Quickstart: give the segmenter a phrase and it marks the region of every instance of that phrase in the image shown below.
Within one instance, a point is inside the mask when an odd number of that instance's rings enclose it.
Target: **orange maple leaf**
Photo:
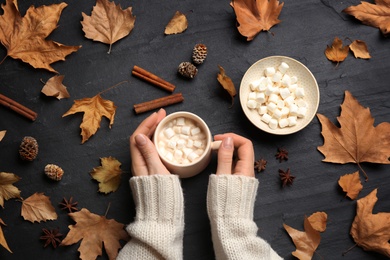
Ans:
[[[0,18],[0,42],[4,45],[7,50],[7,55],[4,59],[9,56],[15,59],[20,59],[24,62],[28,63],[35,68],[41,68],[53,72],[57,72],[49,65],[55,62],[65,59],[66,56],[78,50],[81,46],[66,46],[56,42],[44,39],[56,28],[62,11],[67,5],[66,3],[54,4],[47,6],[43,6],[36,8],[32,6],[28,9],[24,17],[21,16],[18,9],[17,0],[6,0],[6,4],[1,5],[5,13]]]
[[[20,177],[12,173],[0,172],[0,206],[4,208],[4,200],[7,200],[13,198],[21,198],[20,195],[20,190],[12,184],[20,180]]]
[[[316,147],[325,157],[324,162],[338,163],[342,164],[349,163],[356,163],[363,172],[367,180],[367,175],[360,165],[361,162],[365,162],[385,164],[390,164],[390,123],[383,122],[374,127],[374,119],[371,115],[369,108],[364,108],[352,95],[349,91],[345,91],[345,100],[341,106],[341,115],[337,118],[341,127],[339,128],[332,123],[328,118],[321,114],[316,114],[322,126],[322,134],[324,138],[324,145]]]
[[[21,214],[24,219],[34,223],[36,221],[38,222],[50,220],[54,220],[58,217],[55,211],[55,209],[52,205],[49,198],[42,193],[34,193],[33,195],[22,201],[22,205]]]
[[[374,251],[382,254],[390,258],[390,213],[381,212],[374,214],[372,212],[375,205],[378,200],[377,195],[377,188],[370,193],[370,194],[365,197],[358,200],[357,203],[357,210],[356,215],[351,228],[350,233],[357,245],[368,251]]]
[[[110,156],[110,157],[101,158],[101,166],[95,167],[91,173],[91,177],[99,182],[99,192],[106,193],[115,192],[118,188],[120,183],[122,171],[120,168],[121,164],[118,160]]]
[[[358,196],[358,195],[363,188],[363,187],[360,180],[359,172],[357,171],[351,174],[348,174],[341,176],[338,182],[338,183],[343,190],[350,199],[355,200]]]
[[[349,46],[347,45],[343,46],[341,38],[335,37],[333,42],[331,46],[327,46],[325,53],[326,57],[331,61],[336,62],[340,62],[345,60],[345,59],[348,55],[349,50]]]
[[[230,4],[233,8],[235,12],[238,25],[237,28],[241,35],[247,37],[247,41],[253,40],[256,35],[262,31],[269,31],[271,27],[281,22],[278,18],[283,7],[284,3],[280,4],[278,0],[233,0]]]
[[[135,18],[132,14],[132,6],[124,10],[119,5],[115,5],[115,3],[108,0],[97,0],[95,5],[92,10],[91,17],[82,12],[83,21],[81,21],[83,31],[85,32],[85,37],[92,40],[102,42],[109,45],[109,49],[108,53],[112,52],[111,51],[112,44],[128,35],[132,30],[134,28]]]
[[[66,86],[63,85],[62,82],[65,76],[61,75],[55,75],[48,80],[42,89],[41,92],[47,96],[51,96],[55,97],[59,100],[63,98],[69,98],[70,96],[67,90]]]
[[[100,126],[102,116],[104,116],[110,120],[109,128],[110,126],[110,129],[114,122],[114,118],[116,110],[116,107],[112,101],[101,98],[100,94],[98,94],[91,98],[86,98],[79,100],[75,100],[73,106],[61,117],[63,117],[80,112],[84,112],[83,120],[80,126],[81,130],[82,142],[83,143],[88,140],[91,136],[95,134]]]
[[[389,34],[390,30],[390,0],[376,0],[374,4],[362,1],[359,5],[355,6],[351,6],[343,10],[343,12],[353,16],[364,24],[374,27],[379,28],[384,35]]]
[[[296,247],[296,251],[292,252],[292,255],[300,259],[312,259],[312,257],[317,248],[320,243],[321,239],[320,232],[314,229],[310,223],[307,217],[305,217],[304,222],[304,232],[300,231],[289,226],[283,223],[284,228],[288,233]]]
[[[80,253],[80,259],[96,259],[98,255],[102,255],[102,244],[110,259],[114,259],[118,256],[118,251],[121,247],[119,240],[123,240],[127,241],[129,238],[127,233],[124,229],[124,224],[119,223],[112,219],[108,219],[104,216],[100,216],[92,213],[84,208],[77,212],[67,214],[77,223],[74,225],[69,225],[70,230],[65,238],[62,240],[61,245],[72,245],[82,240],[82,241],[78,250]]]

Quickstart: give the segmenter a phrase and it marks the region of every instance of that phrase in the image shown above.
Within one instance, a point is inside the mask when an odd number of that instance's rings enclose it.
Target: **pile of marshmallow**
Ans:
[[[304,99],[305,95],[304,89],[298,85],[298,78],[295,76],[291,76],[286,73],[290,67],[286,62],[282,62],[277,68],[273,67],[269,67],[264,70],[264,75],[249,84],[250,90],[247,100],[247,107],[250,109],[256,109],[261,117],[261,121],[267,124],[272,129],[282,128],[295,126],[300,118],[304,118],[306,114],[308,105]]]
[[[167,123],[163,127],[161,132],[159,133],[157,146],[161,156],[171,163],[182,164],[188,164],[197,161],[204,152],[207,144],[206,134],[203,131],[193,120],[187,118],[179,117]]]

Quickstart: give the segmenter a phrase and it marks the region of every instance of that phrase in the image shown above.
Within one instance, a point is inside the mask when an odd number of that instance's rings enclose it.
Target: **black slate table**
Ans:
[[[356,210],[356,202],[346,198],[337,183],[339,176],[359,170],[355,164],[334,164],[321,162],[325,157],[316,149],[323,144],[320,124],[316,116],[305,129],[292,135],[276,136],[260,131],[245,118],[237,95],[234,106],[230,108],[230,99],[216,80],[219,65],[223,66],[238,90],[243,74],[254,62],[267,56],[282,55],[294,58],[306,65],[317,79],[320,90],[320,103],[318,112],[330,118],[335,124],[346,89],[365,107],[369,107],[376,124],[390,121],[390,50],[389,39],[385,38],[377,28],[370,27],[341,12],[346,7],[359,4],[360,0],[338,1],[314,0],[286,1],[279,17],[283,22],[271,28],[272,33],[262,32],[250,43],[237,32],[234,10],[229,6],[229,1],[114,1],[124,8],[132,6],[136,20],[134,29],[128,36],[113,45],[111,53],[107,55],[108,45],[86,39],[81,27],[82,11],[90,16],[95,0],[68,0],[56,29],[48,38],[66,45],[82,45],[81,49],[52,66],[65,77],[63,83],[71,94],[70,98],[58,101],[41,93],[43,82],[56,75],[41,69],[35,69],[23,62],[7,57],[0,66],[0,92],[37,112],[39,116],[34,123],[4,107],[0,107],[0,130],[7,130],[6,136],[0,143],[0,171],[14,173],[22,178],[15,184],[21,191],[21,197],[26,198],[36,192],[42,192],[50,198],[58,214],[58,220],[36,223],[25,221],[20,214],[21,203],[14,199],[8,200],[0,211],[0,217],[8,226],[1,226],[13,255],[0,246],[0,259],[78,259],[78,244],[54,249],[50,247],[45,248],[39,238],[43,228],[59,228],[61,233],[68,234],[68,225],[75,224],[57,204],[71,195],[78,203],[78,208],[86,208],[97,215],[104,215],[109,205],[107,217],[125,224],[131,222],[135,214],[134,204],[128,182],[131,177],[128,138],[136,128],[150,113],[136,115],[132,108],[134,104],[161,97],[168,93],[130,75],[134,64],[147,69],[176,85],[176,92],[182,92],[185,99],[183,103],[166,107],[168,114],[180,110],[193,112],[205,120],[213,133],[235,132],[252,140],[255,148],[256,159],[263,158],[268,161],[266,170],[256,175],[260,182],[254,215],[259,228],[258,234],[267,240],[280,255],[287,259],[293,259],[294,244],[283,227],[283,222],[302,231],[304,216],[321,210],[328,214],[328,225],[313,259],[383,259],[387,257],[357,247],[342,257],[342,253],[355,244],[349,232]],[[217,168],[214,156],[209,166],[199,175],[182,181],[185,199],[185,220],[184,259],[214,259],[209,223],[206,211],[206,194],[209,175]],[[80,133],[81,113],[63,118],[63,114],[72,106],[74,100],[92,96],[122,81],[126,82],[102,94],[103,98],[113,101],[117,107],[114,124],[110,130],[108,120],[103,118],[99,131],[82,145]],[[385,165],[363,163],[363,167],[369,175],[369,180],[364,183],[359,199],[378,187],[378,201],[373,212],[390,212],[390,167]],[[116,192],[105,195],[97,192],[98,185],[89,174],[93,168],[100,165],[100,157],[116,157],[122,164],[123,173],[120,186]],[[372,57],[368,60],[356,59],[351,54],[337,66],[325,57],[324,50],[337,36],[347,44],[352,40],[359,39],[366,42]],[[192,49],[197,42],[208,46],[208,57],[193,80],[182,79],[176,72],[179,63],[190,60]],[[19,144],[24,136],[34,136],[39,142],[39,155],[35,161],[26,163],[18,157]],[[178,9],[187,16],[189,25],[185,33],[164,36],[164,27]],[[52,182],[43,175],[43,168],[50,162],[64,168],[65,174],[61,182]],[[296,176],[293,186],[282,188],[277,169],[288,169]],[[61,2],[57,0],[38,0],[34,1],[19,1],[19,9],[23,16],[30,5],[39,6]],[[289,152],[289,161],[280,162],[274,158],[278,147],[286,148]],[[0,59],[6,56],[6,48],[0,47]],[[104,251],[101,259],[108,259]]]

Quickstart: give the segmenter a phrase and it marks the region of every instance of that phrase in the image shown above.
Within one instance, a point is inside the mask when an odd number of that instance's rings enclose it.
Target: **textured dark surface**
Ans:
[[[111,54],[107,54],[108,46],[85,38],[81,26],[82,12],[90,15],[95,0],[68,0],[56,30],[48,38],[67,45],[83,45],[79,51],[68,56],[64,62],[55,63],[53,67],[65,76],[64,83],[72,97],[59,101],[41,94],[42,80],[47,81],[53,74],[8,57],[0,66],[0,92],[34,110],[40,115],[35,122],[30,122],[7,108],[0,107],[0,130],[7,130],[6,136],[0,143],[0,171],[14,173],[22,178],[16,185],[21,191],[22,198],[26,198],[36,192],[42,192],[50,198],[58,213],[58,220],[31,224],[20,216],[21,203],[16,200],[6,201],[4,209],[0,209],[0,218],[8,225],[1,227],[13,255],[0,246],[0,259],[77,259],[79,244],[55,249],[45,248],[39,238],[42,228],[59,228],[61,233],[67,234],[69,225],[73,223],[58,206],[63,197],[73,197],[79,204],[94,213],[104,215],[110,203],[107,217],[125,224],[130,222],[135,215],[133,199],[128,184],[131,174],[128,138],[142,120],[151,113],[135,115],[131,106],[138,103],[167,95],[167,93],[131,76],[131,68],[135,65],[145,68],[178,86],[175,92],[183,92],[185,102],[165,109],[169,113],[181,110],[194,112],[205,120],[213,133],[235,132],[252,140],[255,147],[256,159],[263,158],[268,161],[266,170],[256,175],[260,182],[254,216],[259,228],[258,234],[268,240],[275,250],[286,259],[293,259],[291,253],[296,248],[282,226],[283,222],[302,231],[304,216],[323,210],[328,214],[328,224],[314,259],[386,259],[381,255],[355,248],[343,257],[341,253],[355,244],[349,233],[356,209],[356,201],[345,198],[337,183],[339,176],[359,170],[355,164],[340,165],[321,162],[325,158],[316,148],[324,143],[317,117],[303,131],[287,136],[273,136],[260,131],[245,118],[237,96],[233,107],[229,109],[230,100],[216,79],[219,65],[223,66],[238,88],[242,77],[251,64],[262,58],[273,55],[285,55],[301,61],[312,71],[320,87],[320,104],[318,112],[326,116],[336,123],[345,90],[349,90],[364,107],[369,107],[376,124],[390,121],[390,62],[390,42],[375,28],[364,25],[341,11],[350,5],[357,5],[359,1],[286,0],[280,16],[282,22],[271,29],[272,33],[261,32],[252,42],[248,42],[237,32],[234,12],[227,1],[115,1],[125,8],[132,6],[136,18],[135,27],[130,35],[113,45]],[[216,170],[216,161],[214,157],[208,168],[200,175],[182,181],[185,199],[185,218],[184,259],[214,259],[208,218],[206,211],[206,194],[209,174]],[[102,120],[101,129],[82,145],[80,134],[81,113],[63,118],[63,114],[72,106],[74,100],[92,96],[122,81],[128,82],[102,94],[102,98],[112,100],[118,106],[114,124],[110,130],[107,119]],[[390,212],[390,165],[377,165],[364,163],[363,167],[370,177],[359,196],[363,197],[378,187],[378,200],[373,212]],[[99,194],[97,184],[88,173],[100,164],[99,158],[113,156],[121,162],[124,172],[119,190],[108,195]],[[337,35],[347,43],[358,38],[367,43],[372,56],[370,60],[355,59],[351,52],[345,61],[336,66],[325,57],[324,51]],[[185,80],[177,75],[176,70],[179,63],[190,60],[193,45],[203,43],[209,48],[208,56],[194,80]],[[34,162],[22,162],[18,155],[19,144],[25,135],[34,136],[39,142],[39,156]],[[165,36],[163,32],[166,24],[177,10],[187,14],[189,28],[182,34]],[[44,166],[49,163],[59,164],[66,172],[61,182],[52,182],[43,175]],[[296,179],[292,187],[282,188],[277,174],[279,169],[290,169]],[[30,5],[38,6],[61,2],[53,0],[18,1],[22,16]],[[274,157],[278,147],[285,147],[289,152],[289,160],[281,163]],[[0,60],[6,55],[6,48],[0,47]],[[108,259],[105,253],[98,259]]]

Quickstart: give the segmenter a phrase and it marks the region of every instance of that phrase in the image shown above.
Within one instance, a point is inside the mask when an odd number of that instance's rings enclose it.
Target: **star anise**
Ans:
[[[257,170],[258,173],[264,170],[265,170],[267,162],[267,161],[261,158],[261,159],[258,160],[254,162],[254,166],[255,170]]]
[[[78,203],[79,202],[73,202],[73,197],[69,197],[71,198],[68,200],[65,198],[63,198],[63,202],[62,202],[59,204],[63,207],[60,208],[63,210],[68,210],[70,214],[71,213],[79,210],[78,209],[77,207],[76,207]]]
[[[43,235],[39,238],[42,240],[46,240],[45,241],[44,247],[46,247],[50,244],[55,248],[61,243],[61,239],[60,239],[63,235],[60,233],[58,228],[56,229],[50,229],[50,230],[43,228],[42,231],[43,231]]]
[[[286,149],[282,148],[278,148],[278,151],[275,156],[277,160],[278,158],[280,163],[281,162],[284,160],[286,160],[287,162],[288,158],[288,151]]]
[[[285,187],[287,185],[292,185],[295,178],[295,176],[292,176],[289,168],[285,171],[284,171],[280,169],[279,170],[279,175],[282,182],[282,186]]]

